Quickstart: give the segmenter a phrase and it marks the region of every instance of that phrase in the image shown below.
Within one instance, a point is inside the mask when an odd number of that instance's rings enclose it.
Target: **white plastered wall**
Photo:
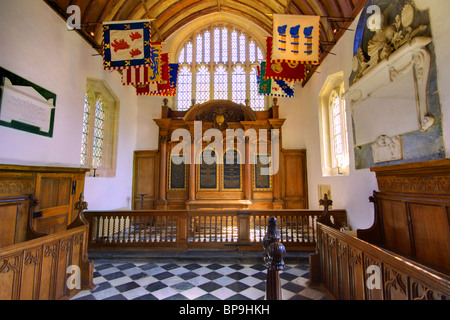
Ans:
[[[136,144],[137,96],[129,87],[122,86],[120,76],[116,71],[103,71],[102,57],[75,31],[68,31],[65,21],[42,1],[28,0],[0,1],[0,66],[55,93],[57,97],[53,138],[48,138],[0,126],[0,163],[7,164],[80,167],[81,138],[84,98],[87,77],[105,81],[119,99],[119,119],[117,171],[114,178],[86,178],[85,197],[90,209],[112,209],[130,206],[132,167],[132,154]]]

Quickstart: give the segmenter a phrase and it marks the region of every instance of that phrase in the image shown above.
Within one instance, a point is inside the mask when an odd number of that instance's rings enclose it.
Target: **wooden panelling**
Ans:
[[[27,226],[30,216],[29,206],[30,198],[28,197],[11,197],[3,199],[5,201],[0,201],[0,217],[1,221],[0,226],[0,248],[4,247],[25,241],[27,237],[28,225]]]
[[[382,220],[383,230],[389,231],[384,233],[384,242],[387,248],[396,248],[399,253],[406,255],[411,256],[412,252],[409,228],[406,204],[401,201],[383,201],[381,204]]]
[[[371,198],[375,208],[375,217],[373,226],[366,230],[358,230],[358,238],[383,247],[416,260],[431,267],[450,272],[450,159],[432,161],[401,165],[372,168],[371,170],[376,173],[379,190]]]
[[[342,300],[450,300],[450,279],[449,275],[444,274],[401,256],[368,243],[331,227],[318,223],[318,240],[316,255],[320,262],[315,264],[311,264],[311,271],[314,275],[317,269],[321,270],[319,282],[333,298]],[[318,261],[313,258],[309,261]]]
[[[37,200],[37,204],[34,208],[35,215],[32,218],[32,223],[36,232],[50,234],[65,230],[68,225],[76,219],[76,213],[74,209],[75,200],[83,193],[85,176],[87,169],[77,168],[51,167],[19,166],[15,165],[0,165],[0,198],[33,194]],[[15,221],[22,225],[24,221]],[[12,219],[11,215],[8,219]]]
[[[93,267],[92,262],[87,261],[87,246],[85,241],[88,229],[86,225],[55,234],[43,237],[0,249],[0,281],[1,285],[0,300],[58,300],[67,299],[79,291],[68,288],[67,283],[68,276],[67,267],[71,265],[75,265],[80,268],[82,274],[80,288],[93,288]]]
[[[415,252],[415,256],[418,260],[427,262],[432,265],[444,268],[450,271],[450,237],[448,207],[411,203],[409,206],[412,232],[414,239],[413,245]]]

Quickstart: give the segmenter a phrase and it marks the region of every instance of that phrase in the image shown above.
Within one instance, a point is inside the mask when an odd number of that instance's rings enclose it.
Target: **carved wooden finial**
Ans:
[[[319,200],[319,204],[323,206],[324,206],[324,211],[320,218],[319,217],[318,222],[322,223],[328,226],[335,227],[336,229],[336,227],[332,221],[329,213],[329,208],[333,203],[333,202],[330,198],[329,200],[327,194],[324,194],[324,198]]]
[[[328,212],[329,207],[332,206],[333,202],[330,198],[329,200],[328,197],[326,193],[324,194],[324,198],[319,200],[319,204],[323,206],[324,206],[324,211]]]

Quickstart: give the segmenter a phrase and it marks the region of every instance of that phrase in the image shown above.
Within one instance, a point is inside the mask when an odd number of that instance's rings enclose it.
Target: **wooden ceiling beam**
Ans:
[[[114,0],[113,5],[112,3],[111,8],[102,21],[99,21],[100,23],[114,21],[114,18],[123,6],[127,0]],[[97,29],[99,30],[95,35],[95,40],[96,44],[101,45],[101,44],[103,40],[102,28]]]

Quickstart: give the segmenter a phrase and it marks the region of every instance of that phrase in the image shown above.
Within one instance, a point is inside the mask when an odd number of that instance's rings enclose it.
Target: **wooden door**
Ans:
[[[134,163],[133,186],[133,195],[132,210],[138,210],[142,209],[149,210],[154,209],[157,195],[158,175],[158,151],[136,151],[134,154]]]
[[[36,183],[36,197],[38,201],[33,218],[33,225],[36,231],[44,233],[50,234],[66,230],[66,228],[70,221],[72,212],[73,197],[76,191],[76,187],[72,174],[56,173],[38,173]]]

